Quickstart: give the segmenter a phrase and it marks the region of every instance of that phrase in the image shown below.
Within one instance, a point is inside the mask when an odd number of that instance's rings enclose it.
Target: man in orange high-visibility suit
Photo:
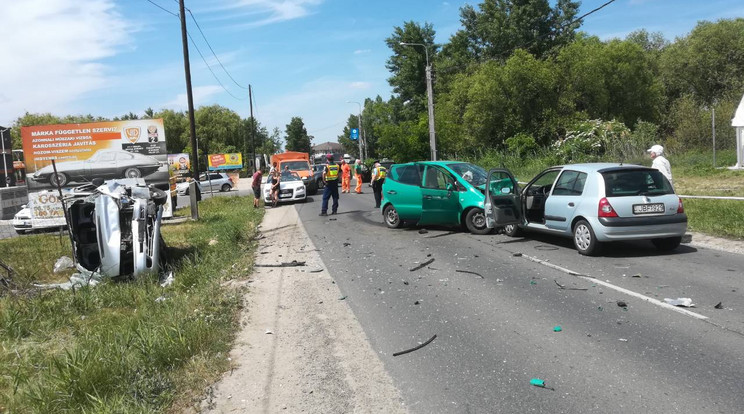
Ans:
[[[355,192],[358,194],[362,193],[361,189],[362,187],[362,168],[361,161],[362,160],[358,159],[355,162],[355,167],[354,171],[356,180]]]
[[[351,170],[349,165],[344,159],[341,164],[342,188],[342,193],[350,193]]]

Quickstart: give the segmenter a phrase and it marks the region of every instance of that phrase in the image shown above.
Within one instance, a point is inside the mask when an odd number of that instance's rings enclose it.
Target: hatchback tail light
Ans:
[[[683,203],[680,197],[679,199],[677,211],[677,215],[678,214],[684,213],[684,208]]]
[[[598,217],[619,217],[615,211],[607,199],[603,197],[598,204]]]

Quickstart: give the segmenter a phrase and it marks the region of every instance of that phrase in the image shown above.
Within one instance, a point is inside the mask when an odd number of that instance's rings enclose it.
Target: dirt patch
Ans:
[[[257,267],[250,279],[244,282],[251,288],[245,298],[247,303],[236,345],[230,355],[234,368],[219,382],[208,389],[200,411],[207,413],[278,413],[365,413],[370,412],[405,413],[401,398],[378,357],[369,345],[367,338],[340,291],[333,281],[292,206],[268,209],[261,228],[265,238],[260,240],[256,263],[269,265],[292,261],[305,262],[305,266],[279,267]]]
[[[731,252],[731,253],[744,254],[744,241],[740,240],[734,240],[710,236],[700,233],[695,233],[691,233],[692,240],[689,244],[694,247],[699,247]]]

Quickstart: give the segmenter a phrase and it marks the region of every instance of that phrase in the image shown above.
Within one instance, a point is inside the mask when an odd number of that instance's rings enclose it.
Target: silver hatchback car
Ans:
[[[660,251],[669,251],[678,247],[687,229],[687,219],[682,202],[667,179],[658,170],[644,166],[612,163],[588,163],[558,166],[547,169],[536,176],[521,190],[510,172],[503,169],[490,170],[487,183],[485,209],[489,228],[502,227],[507,235],[516,236],[523,230],[535,231],[572,237],[578,252],[585,255],[593,255],[598,253],[603,242],[628,240],[650,240]]]

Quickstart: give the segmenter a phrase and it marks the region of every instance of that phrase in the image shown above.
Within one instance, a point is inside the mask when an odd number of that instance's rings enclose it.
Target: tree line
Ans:
[[[729,125],[744,91],[744,18],[724,19],[714,22],[700,21],[689,34],[669,41],[660,34],[638,29],[622,39],[603,40],[580,31],[581,21],[576,19],[579,2],[560,0],[551,8],[548,1],[485,0],[476,7],[466,5],[460,9],[461,28],[443,45],[434,43],[435,29],[430,23],[404,22],[385,41],[392,53],[387,62],[393,94],[387,101],[379,96],[365,99],[362,119],[371,155],[389,157],[398,162],[429,158],[428,118],[425,73],[427,51],[434,73],[435,119],[439,159],[478,158],[489,151],[521,153],[542,149],[563,150],[567,156],[563,161],[576,160],[582,149],[599,156],[604,151],[637,152],[658,141],[676,153],[711,149],[711,114],[715,108],[718,149],[735,147],[735,131]],[[351,115],[339,140],[348,153],[356,155],[358,146],[348,138],[350,128],[358,127],[358,116]],[[423,43],[427,48],[404,45],[400,43]]]

